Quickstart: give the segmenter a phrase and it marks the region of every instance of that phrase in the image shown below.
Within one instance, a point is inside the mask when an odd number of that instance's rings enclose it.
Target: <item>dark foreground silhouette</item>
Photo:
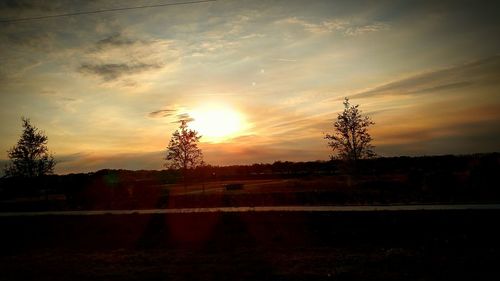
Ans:
[[[500,229],[495,226],[500,219],[500,210],[492,208],[471,210],[436,210],[364,212],[328,212],[324,211],[209,213],[116,214],[63,216],[56,213],[43,216],[0,216],[0,280],[289,280],[497,280],[500,275]],[[382,158],[360,162],[355,176],[344,173],[340,162],[275,163],[247,166],[207,167],[193,171],[185,188],[176,171],[139,171],[105,170],[94,173],[28,179],[14,178],[1,180],[0,208],[6,215],[11,211],[33,211],[135,209],[229,206],[338,205],[357,205],[411,203],[470,203],[479,204],[500,202],[499,175],[500,154],[459,156]]]
[[[0,280],[268,280],[499,280],[500,230],[493,226],[500,218],[500,210],[463,211],[427,211],[343,213],[302,212],[296,213],[207,213],[185,214],[77,216],[1,217],[0,248]]]
[[[183,184],[181,174],[176,170],[150,171],[103,170],[94,173],[32,178],[9,178],[0,180],[0,211],[86,210],[215,207],[249,206],[316,205],[341,205],[459,203],[500,203],[500,153],[455,156],[377,158],[359,162],[356,175],[344,173],[345,168],[340,161],[318,162],[280,162],[242,166],[217,167],[209,166],[190,171],[187,186]]]

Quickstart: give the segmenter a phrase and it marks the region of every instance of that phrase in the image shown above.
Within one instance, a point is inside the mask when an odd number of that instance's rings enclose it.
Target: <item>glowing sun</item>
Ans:
[[[199,132],[203,136],[202,141],[219,142],[229,139],[238,135],[245,129],[246,125],[243,116],[238,112],[227,106],[208,106],[196,109],[188,114],[195,120],[188,125],[192,128]]]

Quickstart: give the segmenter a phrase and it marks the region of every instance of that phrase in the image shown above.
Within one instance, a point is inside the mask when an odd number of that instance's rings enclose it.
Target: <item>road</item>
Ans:
[[[81,211],[52,211],[30,212],[6,212],[0,213],[0,217],[14,217],[37,216],[83,216],[106,215],[119,215],[142,214],[169,214],[192,213],[209,213],[222,212],[226,213],[249,212],[370,212],[393,211],[435,211],[458,210],[500,210],[500,204],[436,204],[432,205],[390,205],[368,206],[268,206],[246,207],[224,207],[202,208],[157,209],[123,210],[103,210]]]

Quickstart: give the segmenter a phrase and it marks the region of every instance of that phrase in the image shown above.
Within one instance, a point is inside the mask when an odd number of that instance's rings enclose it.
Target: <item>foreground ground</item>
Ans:
[[[500,276],[498,265],[500,258],[500,231],[495,226],[500,217],[500,210],[442,211],[345,212],[341,213],[323,212],[269,212],[170,214],[78,216],[0,217],[2,228],[0,234],[0,280],[233,280],[498,280]]]

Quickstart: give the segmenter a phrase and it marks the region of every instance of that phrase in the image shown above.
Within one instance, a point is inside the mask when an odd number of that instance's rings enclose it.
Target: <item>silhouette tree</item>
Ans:
[[[17,144],[8,151],[8,156],[12,162],[5,167],[5,175],[10,176],[35,177],[53,173],[55,162],[53,156],[48,153],[47,143],[48,138],[43,131],[40,131],[30,123],[30,119],[22,117],[23,132]]]
[[[165,166],[174,169],[178,169],[182,170],[182,173],[184,185],[186,188],[186,175],[189,169],[193,169],[199,166],[203,165],[203,155],[201,150],[197,144],[202,136],[198,135],[197,131],[188,128],[187,123],[191,120],[187,119],[180,119],[180,127],[174,132],[167,148],[167,153]]]
[[[333,134],[326,134],[325,139],[329,140],[328,144],[332,149],[334,154],[330,157],[333,159],[340,159],[348,161],[354,165],[358,159],[375,157],[373,150],[374,146],[371,145],[372,138],[367,130],[369,126],[376,124],[367,116],[363,116],[358,108],[360,106],[358,105],[351,106],[347,97],[344,101],[344,109],[342,113],[338,114],[337,119],[333,124],[334,128]]]

